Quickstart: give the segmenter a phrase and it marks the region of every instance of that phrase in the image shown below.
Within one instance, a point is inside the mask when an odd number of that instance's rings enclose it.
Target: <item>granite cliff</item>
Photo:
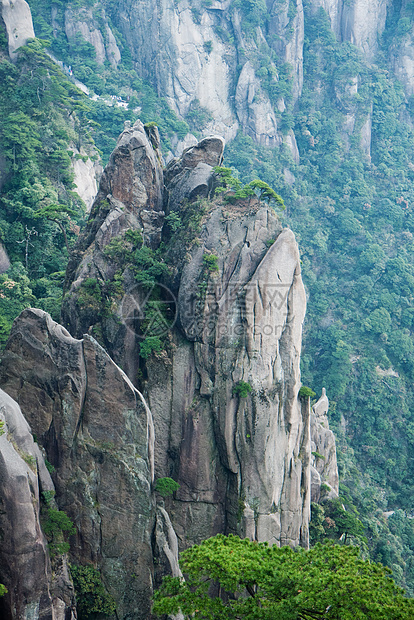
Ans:
[[[104,584],[116,601],[118,618],[149,619],[151,590],[165,572],[178,574],[177,551],[218,532],[233,532],[273,544],[308,545],[311,490],[310,403],[298,400],[301,333],[306,304],[297,245],[292,231],[283,228],[273,209],[256,198],[226,201],[213,195],[220,181],[213,168],[221,163],[224,143],[219,137],[206,138],[163,169],[157,149],[157,130],[138,123],[125,129],[107,167],[88,224],[73,255],[67,275],[67,292],[61,315],[69,331],[56,323],[44,311],[28,309],[16,320],[2,358],[0,380],[6,398],[16,400],[53,469],[56,505],[70,517],[77,529],[71,540],[71,564],[98,567]],[[154,479],[172,477],[181,485],[175,495],[163,501],[154,490]],[[154,310],[166,305],[162,324],[152,322],[147,305]],[[70,580],[62,609],[71,610]],[[189,224],[173,231],[171,223],[179,218]],[[148,304],[148,291],[155,291],[156,306]],[[34,513],[31,528],[40,527]],[[7,566],[20,570],[9,557]],[[155,339],[157,347],[145,349]],[[100,340],[112,358],[91,334]],[[13,612],[11,618],[25,617]]]
[[[146,320],[144,315],[133,323],[125,315],[129,300],[143,301],[141,287],[145,265],[132,278],[132,268],[104,249],[115,239],[124,239],[133,225],[154,253],[161,241],[161,227],[154,229],[153,220],[162,225],[164,212],[159,210],[159,193],[162,179],[153,146],[141,123],[123,132],[105,173],[86,233],[80,242],[75,266],[69,271],[67,300],[63,307],[63,319],[74,335],[94,329],[133,382],[141,384],[155,420],[155,468],[158,477],[173,476],[182,485],[170,508],[173,523],[182,546],[218,532],[241,530],[253,538],[281,543],[308,545],[309,496],[309,415],[298,402],[301,329],[305,311],[305,292],[301,281],[298,250],[292,232],[282,228],[273,210],[254,199],[231,205],[218,200],[200,200],[209,196],[216,181],[212,166],[220,164],[224,144],[220,138],[208,138],[185,151],[181,159],[170,163],[164,172],[166,213],[179,215],[185,204],[204,212],[197,238],[185,244],[179,237],[165,238],[164,256],[170,277],[162,281],[163,287],[168,283],[175,299],[175,322],[167,336],[165,351],[159,355],[143,355],[142,325]],[[103,289],[113,277],[122,278],[123,289],[111,302],[111,310],[106,316],[91,315],[82,303],[85,283],[92,278]],[[143,165],[134,179],[144,182],[152,209],[125,194],[125,170],[129,170],[131,157],[143,162],[140,152],[152,154],[152,171]],[[253,392],[246,396],[236,393],[238,384],[247,384]]]
[[[53,24],[56,37],[59,30],[72,42],[78,34],[94,47],[97,61],[102,64],[106,61],[116,66],[122,56],[122,50],[116,42],[113,31],[119,32],[139,74],[152,83],[158,94],[163,96],[181,119],[202,113],[203,133],[217,133],[231,141],[240,129],[260,144],[275,147],[285,145],[297,163],[299,155],[295,134],[288,122],[293,106],[300,98],[304,81],[304,43],[310,19],[322,10],[328,18],[332,33],[339,42],[349,42],[359,49],[368,63],[372,63],[380,49],[381,39],[387,24],[400,18],[409,20],[410,10],[409,3],[389,0],[354,0],[314,0],[304,3],[300,0],[288,0],[240,3],[223,0],[190,2],[185,0],[178,5],[171,0],[160,0],[154,3],[123,0],[115,7],[105,2],[92,8],[69,4],[58,21],[56,11],[49,18]],[[396,39],[391,51],[392,65],[398,79],[402,81],[407,97],[413,93],[414,84],[412,38],[412,28],[406,26],[401,38]],[[365,128],[355,128],[355,118],[348,120],[344,127],[345,134],[361,133],[361,143],[366,153],[370,154],[371,132],[371,114],[367,115]],[[360,79],[356,76],[350,95],[357,95]]]
[[[2,360],[1,383],[7,393],[21,404],[24,416],[55,470],[54,478],[57,505],[70,517],[76,527],[76,534],[71,541],[71,563],[78,565],[92,565],[99,568],[105,585],[116,599],[119,617],[148,618],[153,567],[151,538],[155,524],[155,505],[151,490],[153,475],[153,426],[151,414],[142,396],[96,341],[87,336],[78,341],[41,310],[27,309],[16,321]],[[38,590],[41,586],[41,567],[22,561],[23,570],[11,553],[2,569],[2,580],[7,566],[19,573],[19,582],[27,572],[34,571],[28,584],[39,581]],[[19,507],[14,518],[29,530],[30,525],[24,511]],[[28,617],[18,610],[11,613],[10,618],[21,620]],[[43,617],[34,602],[33,619]],[[5,584],[14,592],[13,577]],[[34,587],[29,600],[35,599],[36,591]],[[25,595],[17,593],[21,605]],[[38,449],[29,432],[29,440]],[[42,535],[38,526],[37,537]]]
[[[51,564],[47,542],[42,530],[40,514],[40,494],[54,493],[54,486],[45,464],[44,454],[33,440],[31,430],[18,405],[8,394],[0,389],[0,418],[4,424],[3,429],[4,433],[0,438],[0,473],[1,505],[0,528],[2,535],[0,555],[2,583],[7,587],[8,593],[0,602],[0,616],[6,620],[21,620],[29,618],[44,618],[49,617],[55,620],[70,620],[76,617],[74,593],[65,558],[60,558]]]

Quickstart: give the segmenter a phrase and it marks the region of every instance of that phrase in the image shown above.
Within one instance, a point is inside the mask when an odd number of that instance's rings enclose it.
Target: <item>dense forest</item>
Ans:
[[[294,231],[300,245],[304,282],[309,296],[302,355],[302,381],[319,395],[324,386],[330,399],[330,422],[337,438],[342,500],[314,507],[311,527],[313,543],[329,538],[359,544],[365,555],[391,568],[396,582],[414,596],[414,517],[413,494],[414,462],[414,306],[414,98],[407,96],[391,70],[391,53],[410,32],[414,11],[413,2],[390,10],[374,64],[367,61],[362,52],[349,42],[338,42],[324,10],[312,11],[305,2],[304,85],[301,96],[295,101],[290,66],[280,62],[274,49],[252,45],[251,60],[274,107],[283,134],[294,131],[300,155],[298,164],[285,144],[276,149],[262,146],[241,132],[226,146],[225,163],[244,184],[259,177],[281,195],[287,207],[281,221]],[[118,65],[97,62],[94,46],[79,35],[68,39],[62,24],[66,1],[30,0],[37,38],[19,50],[16,61],[8,59],[6,32],[0,31],[0,154],[0,236],[13,266],[0,277],[0,342],[5,344],[13,319],[28,305],[44,309],[59,321],[66,263],[87,213],[73,183],[72,158],[89,157],[106,163],[126,120],[156,123],[160,130],[164,155],[171,151],[173,142],[191,133],[200,138],[212,114],[200,105],[193,106],[184,119],[175,114],[149,81],[139,75],[124,36],[112,25],[122,57]],[[246,34],[254,40],[257,26],[267,29],[267,12],[263,1],[239,2]],[[87,97],[52,59],[50,53],[72,69],[74,76],[99,98]],[[368,114],[371,120],[370,152],[360,144]],[[107,105],[112,94],[128,102],[126,108]],[[104,2],[109,20],[116,9],[115,2]],[[351,116],[354,122],[352,133],[343,129]],[[282,112],[276,106],[282,95],[286,106]],[[279,81],[271,80],[276,65]],[[54,24],[49,16],[54,7]]]

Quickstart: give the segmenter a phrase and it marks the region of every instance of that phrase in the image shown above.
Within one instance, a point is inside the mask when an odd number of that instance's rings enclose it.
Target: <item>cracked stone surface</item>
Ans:
[[[54,486],[45,464],[44,457],[32,435],[31,428],[24,417],[18,404],[7,393],[0,389],[0,418],[4,423],[4,433],[0,438],[0,529],[2,536],[2,542],[0,550],[0,580],[8,589],[7,594],[0,599],[0,616],[6,620],[26,620],[30,618],[52,618],[56,620],[70,620],[75,618],[74,593],[65,558],[55,564],[52,572],[47,542],[41,530],[40,515],[40,492],[54,491]]]
[[[152,552],[151,537],[155,521],[155,515],[151,489],[153,477],[153,427],[151,413],[143,398],[126,376],[94,339],[86,336],[81,340],[74,339],[63,327],[53,321],[48,314],[40,310],[28,309],[15,321],[2,361],[0,385],[18,402],[40,444],[45,448],[48,460],[55,468],[56,499],[60,509],[65,511],[75,524],[78,532],[71,545],[72,562],[98,566],[105,584],[116,600],[119,617],[148,618],[152,588]]]

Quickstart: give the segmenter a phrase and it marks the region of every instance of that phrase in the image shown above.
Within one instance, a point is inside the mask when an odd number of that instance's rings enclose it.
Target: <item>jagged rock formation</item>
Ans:
[[[40,310],[28,309],[16,320],[2,360],[1,371],[1,385],[20,403],[22,410],[56,470],[54,477],[58,505],[75,523],[78,532],[71,545],[72,563],[92,564],[100,569],[103,581],[116,600],[119,618],[147,619],[149,614],[153,567],[151,538],[155,522],[155,509],[151,493],[153,473],[153,430],[151,414],[142,396],[96,341],[86,335],[83,340],[76,340],[62,327],[53,321],[48,314]],[[33,566],[33,579],[40,579],[38,567]],[[26,518],[22,518],[21,527],[31,527]],[[32,510],[31,497],[28,485],[26,493]],[[27,476],[27,467],[23,461],[19,464]],[[36,538],[42,537],[38,528]],[[13,620],[22,616],[13,615]]]
[[[224,530],[241,531],[251,538],[281,544],[307,544],[307,527],[309,516],[309,419],[298,403],[301,327],[305,310],[305,296],[301,280],[297,246],[292,233],[282,229],[271,211],[256,204],[246,212],[239,208],[217,207],[207,219],[201,235],[201,245],[195,248],[182,274],[178,297],[179,317],[187,342],[177,341],[170,365],[154,360],[149,368],[148,397],[154,412],[156,435],[160,444],[169,445],[167,455],[174,455],[163,466],[174,469],[181,487],[171,510],[173,523],[182,545]],[[218,257],[218,270],[208,277],[203,266],[203,257],[212,254]],[[254,391],[245,397],[238,396],[234,390],[241,381],[250,385]],[[157,385],[162,372],[173,391],[162,396]],[[200,288],[208,279],[205,298],[200,300]],[[276,239],[268,250],[266,242]]]
[[[113,263],[105,255],[105,250],[111,241],[129,229],[137,230],[151,247],[159,245],[164,214],[163,209],[163,174],[160,162],[162,157],[158,151],[159,142],[157,128],[150,128],[148,137],[143,125],[139,121],[132,127],[127,127],[120,137],[118,143],[102,176],[99,191],[93,206],[89,222],[69,263],[68,272],[68,280],[72,285],[63,308],[63,318],[70,327],[71,333],[81,337],[96,320],[97,309],[91,304],[80,303],[79,297],[82,296],[82,287],[87,279],[104,282],[112,279],[116,270]],[[105,342],[116,362],[126,358],[125,347],[130,350],[134,345],[134,339],[122,324],[116,326],[110,319]],[[131,375],[136,365],[131,359],[132,368],[124,368]],[[115,352],[120,347],[120,353]]]
[[[55,565],[52,573],[47,544],[41,528],[40,519],[40,492],[54,491],[54,485],[46,468],[43,455],[32,437],[31,430],[18,405],[8,394],[0,389],[0,418],[4,423],[4,433],[0,438],[0,530],[2,541],[0,549],[0,581],[7,587],[8,592],[0,601],[0,615],[5,620],[22,620],[42,618],[52,618],[56,620],[68,620],[75,618],[74,595],[65,560]]]
[[[309,414],[298,402],[301,329],[305,311],[305,297],[300,275],[298,249],[292,233],[283,229],[271,208],[262,206],[255,198],[232,206],[213,201],[209,203],[197,243],[187,248],[182,241],[168,246],[175,265],[175,274],[169,285],[177,295],[177,322],[169,335],[171,346],[165,354],[139,360],[139,319],[133,328],[125,324],[125,299],[132,295],[137,285],[128,266],[123,272],[124,297],[113,300],[112,316],[99,318],[99,330],[112,355],[135,382],[145,375],[145,394],[154,416],[155,436],[155,468],[157,477],[172,475],[182,485],[168,509],[181,547],[218,532],[239,531],[255,539],[284,544],[307,544],[310,497],[309,457],[310,453]],[[78,266],[68,272],[69,294],[63,308],[63,318],[75,337],[95,325],[98,319],[82,307],[82,287],[92,274],[108,283],[120,267],[116,260],[101,249],[115,239],[122,239],[126,228],[143,226],[138,218],[128,220],[113,201],[118,179],[122,179],[122,189],[131,186],[122,170],[131,171],[130,152],[138,131],[144,143],[146,138],[139,124],[124,133],[105,173],[86,233],[79,245]],[[179,213],[185,204],[210,196],[214,183],[213,166],[220,164],[224,144],[222,139],[212,137],[185,151],[181,159],[171,161],[164,172],[165,189],[163,203],[168,213]],[[153,187],[154,179],[160,179],[157,161],[153,161],[153,170],[138,171],[143,181]],[[233,392],[239,382],[248,383],[254,391],[245,398]],[[205,265],[208,255],[216,262],[213,272]],[[156,247],[156,238],[143,233],[145,238]],[[125,224],[113,226],[122,216]],[[158,201],[158,190],[149,194]],[[113,193],[106,202],[109,185]],[[156,211],[162,223],[163,213]]]
[[[1,17],[6,28],[8,43],[9,54],[13,58],[17,49],[26,43],[28,39],[35,37],[33,26],[31,12],[28,3],[24,0],[1,0],[0,4],[1,12]]]
[[[124,131],[102,177],[99,193],[67,274],[68,292],[62,312],[73,336],[41,310],[26,309],[15,322],[0,365],[0,385],[17,401],[56,470],[54,477],[57,504],[74,522],[78,531],[71,544],[71,562],[98,566],[104,583],[116,599],[118,618],[148,619],[152,588],[166,571],[178,574],[177,550],[219,532],[236,532],[264,542],[307,546],[310,511],[310,410],[297,397],[300,385],[299,364],[305,301],[297,244],[291,231],[283,228],[273,210],[254,197],[230,204],[211,197],[218,181],[213,169],[222,159],[224,141],[216,136],[204,139],[162,170],[157,151],[157,131],[138,122]],[[166,262],[170,260],[170,294],[176,297],[176,314],[164,339],[165,350],[145,357],[141,350],[140,329],[146,315],[138,314],[130,324],[125,319],[125,299],[132,296],[146,265],[133,265],[131,234],[136,247],[153,258],[163,237]],[[174,238],[164,225],[164,211],[177,217],[203,209],[195,235]],[[152,483],[155,477],[173,476],[180,484],[178,492],[156,511]],[[114,292],[107,305],[92,306],[97,283]],[[95,331],[130,378],[113,362],[102,347],[86,331]],[[142,386],[146,400],[132,383]]]
[[[336,443],[334,434],[329,428],[329,424],[327,414],[329,407],[329,402],[327,397],[325,388],[323,388],[321,397],[313,406],[310,418],[311,440],[311,473],[312,501],[317,502],[321,499],[329,499],[338,496],[339,490],[339,479],[336,452]],[[323,489],[321,494],[321,489],[322,485],[326,485]]]
[[[148,134],[139,120],[133,127],[127,127],[121,136],[102,177],[100,187],[87,228],[83,234],[69,264],[67,278],[68,292],[62,310],[62,319],[73,335],[79,337],[98,321],[100,306],[85,302],[85,281],[92,279],[103,284],[113,279],[115,274],[122,275],[124,291],[128,295],[136,289],[137,283],[129,269],[119,272],[119,264],[111,259],[106,250],[113,239],[121,239],[126,243],[125,232],[131,229],[139,232],[145,245],[155,249],[160,244],[165,209],[172,200],[177,203],[186,198],[194,199],[199,196],[207,197],[212,187],[212,167],[221,163],[224,146],[222,138],[210,138],[193,147],[187,149],[180,160],[172,159],[165,171],[165,180],[160,162],[161,158],[158,150],[158,133],[156,128],[147,128]],[[134,332],[127,328],[123,319],[125,296],[121,296],[110,313],[100,321],[101,334],[106,347],[115,361],[120,364],[134,382],[138,371],[137,341]],[[168,189],[164,191],[164,179]]]

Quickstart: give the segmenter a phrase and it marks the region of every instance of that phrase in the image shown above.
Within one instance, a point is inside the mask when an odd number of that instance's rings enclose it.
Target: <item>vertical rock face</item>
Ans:
[[[170,428],[177,428],[177,417],[181,418],[182,435],[178,466],[178,479],[182,486],[172,509],[173,523],[183,544],[185,537],[195,540],[219,530],[237,530],[254,539],[280,544],[307,544],[307,525],[309,517],[309,420],[298,403],[301,328],[305,310],[305,296],[301,280],[297,246],[291,231],[283,230],[269,209],[256,204],[247,209],[216,208],[207,220],[201,236],[202,244],[193,252],[191,261],[183,269],[178,299],[180,321],[186,337],[193,345],[179,345],[172,367],[172,408]],[[206,275],[204,256],[217,256],[218,270]],[[170,435],[171,454],[179,444],[176,437]],[[205,297],[199,297],[203,284],[207,286]],[[147,393],[152,404],[152,385]],[[243,385],[252,391],[243,394]],[[159,409],[154,401],[154,412]]]
[[[52,574],[47,544],[42,532],[40,522],[40,492],[51,491],[54,487],[38,445],[33,440],[31,430],[18,405],[8,394],[0,389],[0,418],[4,423],[4,433],[0,438],[0,495],[1,499],[0,522],[0,531],[2,539],[0,551],[0,580],[8,589],[6,596],[0,599],[0,615],[5,620],[21,620],[47,618],[62,620],[74,618],[74,595],[65,563],[60,564],[59,569]]]
[[[391,0],[358,0],[350,3],[344,1],[342,9],[341,30],[341,37],[343,41],[348,41],[358,46],[368,59],[372,59],[377,51],[378,47],[379,38],[384,30],[387,11],[387,7],[391,4]]]
[[[185,0],[178,6],[171,0],[160,0],[156,3],[138,2],[134,0],[122,0],[113,18],[126,39],[140,74],[154,83],[159,93],[166,97],[170,105],[181,117],[185,117],[194,105],[201,105],[212,117],[202,130],[207,133],[218,133],[228,140],[233,139],[240,127],[260,143],[274,146],[282,143],[282,134],[278,132],[274,113],[265,89],[260,88],[260,80],[256,77],[251,62],[256,64],[259,50],[265,49],[270,59],[272,46],[276,53],[278,64],[290,63],[292,67],[294,100],[300,95],[303,81],[303,49],[304,24],[302,1],[296,0],[294,15],[290,15],[290,4],[288,0],[269,8],[269,27],[274,43],[269,43],[262,27],[245,26],[245,16],[227,0],[217,0],[209,5]],[[233,79],[239,64],[245,67],[238,80]],[[234,111],[234,97],[236,97],[236,115]]]
[[[76,525],[78,533],[71,546],[72,563],[92,564],[100,569],[103,581],[116,600],[119,618],[148,619],[152,584],[152,554],[151,537],[155,520],[151,491],[153,464],[153,435],[151,414],[143,398],[100,346],[91,337],[75,340],[43,311],[30,309],[23,312],[15,323],[3,357],[1,369],[1,385],[20,402],[24,414],[55,468],[56,498],[60,509],[64,510]]]
[[[0,365],[0,385],[18,402],[56,470],[54,477],[58,505],[74,522],[78,531],[71,544],[72,562],[99,567],[104,583],[116,600],[118,618],[140,620],[149,618],[151,589],[165,571],[178,574],[177,551],[218,532],[234,532],[264,542],[307,546],[310,511],[310,411],[298,401],[301,331],[306,306],[297,245],[291,230],[283,229],[273,210],[253,197],[227,205],[220,199],[207,200],[217,180],[212,169],[221,162],[224,144],[220,137],[205,138],[167,166],[164,176],[141,124],[125,130],[107,167],[87,229],[78,246],[77,264],[67,275],[71,286],[63,313],[75,335],[97,326],[95,316],[86,312],[88,287],[99,278],[109,287],[121,277],[125,295],[112,297],[111,319],[101,317],[101,336],[105,333],[118,358],[135,382],[139,376],[147,400],[91,336],[76,339],[41,310],[27,309],[15,322]],[[132,264],[121,272],[114,255],[103,251],[124,241],[127,229],[133,235],[141,231],[140,247],[154,253],[161,232],[144,213],[156,214],[162,223],[161,206],[166,204],[167,212],[184,215],[187,208],[200,209],[203,199],[205,212],[195,239],[165,239],[165,261],[178,257],[170,268],[177,313],[164,342],[166,350],[144,357],[138,339],[142,314],[127,329],[121,307],[130,287],[137,286]],[[172,476],[181,486],[156,512],[151,487],[155,477]],[[139,361],[139,375],[131,360]],[[161,179],[167,184],[162,192]]]
[[[378,50],[379,39],[384,30],[387,14],[387,9],[392,5],[392,0],[353,0],[349,2],[346,0],[312,0],[312,10],[322,7],[328,15],[331,21],[332,29],[338,39],[342,41],[348,41],[361,49],[367,59],[372,60]]]
[[[145,394],[154,417],[156,477],[173,476],[181,487],[169,504],[171,519],[182,548],[218,532],[238,531],[253,538],[279,544],[307,544],[310,497],[310,453],[309,412],[298,403],[301,329],[305,311],[305,296],[300,274],[298,249],[292,231],[283,230],[272,209],[253,198],[231,206],[215,201],[209,203],[196,244],[190,249],[171,242],[167,253],[187,255],[182,268],[176,268],[173,287],[177,295],[177,320],[169,335],[170,345],[165,353],[140,360],[139,376],[129,359],[139,360],[138,331],[119,326],[112,343],[129,340],[129,344],[111,349],[132,380],[145,376]],[[180,214],[184,204],[210,195],[213,180],[212,166],[220,164],[224,145],[222,139],[212,136],[187,150],[179,160],[172,160],[164,172],[166,188],[164,202],[168,212]],[[63,314],[75,335],[79,335],[79,326],[86,330],[94,325],[94,316],[78,319],[82,310],[76,300],[76,286],[80,287],[90,272],[91,254],[95,263],[102,232],[93,218],[103,221],[99,209],[94,209],[88,227],[89,248],[84,253],[76,273]],[[102,252],[99,256],[99,271],[109,279],[114,277],[118,265]],[[119,228],[106,228],[105,243],[117,236]],[[123,302],[115,301],[114,314],[122,319]],[[111,164],[104,173],[104,186],[111,184]],[[125,296],[136,280],[129,281],[124,270]],[[104,334],[110,333],[104,319],[101,323]],[[97,200],[108,192],[101,187]],[[137,221],[130,220],[129,225],[137,227]],[[98,230],[94,241],[91,233]]]
[[[9,52],[10,56],[13,57],[17,49],[26,43],[28,39],[35,36],[33,27],[32,18],[29,6],[25,0],[1,0],[0,5],[1,15],[7,31]]]
[[[289,63],[292,67],[293,87],[293,97],[296,102],[302,91],[303,81],[303,54],[304,32],[304,16],[302,0],[294,0],[294,2],[287,0],[282,0],[282,2],[268,2],[269,18],[269,33],[277,33],[278,36],[273,39],[272,45],[285,62]]]
[[[328,485],[329,490],[323,491],[323,498],[328,498],[337,497],[339,492],[339,479],[336,452],[336,443],[334,434],[329,428],[329,424],[327,414],[329,407],[329,403],[326,393],[325,388],[323,388],[321,397],[313,407],[310,419],[311,439],[311,451],[312,501],[318,502],[321,496],[321,485]]]
[[[273,109],[267,94],[263,91],[260,85],[260,80],[256,77],[254,69],[251,63],[247,60],[240,74],[236,90],[235,101],[238,118],[242,126],[245,133],[249,135],[260,143],[269,146],[277,146],[281,144],[281,139],[277,131],[277,123]]]
[[[414,96],[414,52],[413,33],[414,29],[412,21],[412,10],[409,2],[405,0],[399,5],[393,7],[395,12],[399,18],[399,23],[397,22],[396,32],[397,34],[395,41],[391,47],[391,60],[397,79],[401,82],[408,97]]]
[[[137,231],[149,246],[154,248],[159,245],[164,218],[163,205],[163,174],[160,162],[161,156],[158,150],[158,132],[156,128],[149,128],[147,134],[141,122],[137,121],[133,127],[127,127],[121,135],[102,176],[99,191],[93,206],[88,224],[69,263],[67,279],[68,292],[62,312],[64,322],[75,336],[81,337],[96,320],[96,309],[92,301],[88,304],[80,301],[85,292],[82,288],[86,280],[103,284],[113,278],[115,270],[113,264],[108,258],[105,253],[110,242],[130,229]],[[111,324],[110,330],[113,336],[108,335],[108,343],[115,341],[124,342],[124,335],[118,333],[124,327]],[[116,362],[121,358],[115,356]]]
[[[98,193],[92,211],[93,216],[82,238],[82,248],[87,249],[97,236],[100,240],[99,248],[103,249],[107,243],[115,225],[121,230],[129,226],[141,230],[152,247],[159,243],[163,219],[163,175],[161,165],[161,155],[159,151],[159,138],[157,129],[149,128],[147,132],[141,122],[137,121],[132,127],[128,125],[118,139],[117,145],[102,176]],[[121,220],[112,217],[107,222],[106,217],[114,210],[122,211],[124,216]]]
[[[74,153],[72,157],[72,164],[74,175],[74,183],[76,187],[76,192],[84,202],[88,213],[90,211],[98,191],[97,177],[100,177],[102,173],[102,166],[93,161],[87,153],[82,149],[79,151],[73,143],[70,148]]]
[[[101,31],[99,22],[96,19],[96,11],[82,7],[77,9],[69,8],[65,11],[65,32],[70,43],[75,40],[77,35],[80,35],[95,48],[96,60],[99,64],[103,64],[106,60],[115,66],[121,61],[121,54],[116,42],[115,36],[107,23],[105,23],[105,27],[104,32]],[[106,22],[106,18],[104,10],[100,6],[100,20]]]

